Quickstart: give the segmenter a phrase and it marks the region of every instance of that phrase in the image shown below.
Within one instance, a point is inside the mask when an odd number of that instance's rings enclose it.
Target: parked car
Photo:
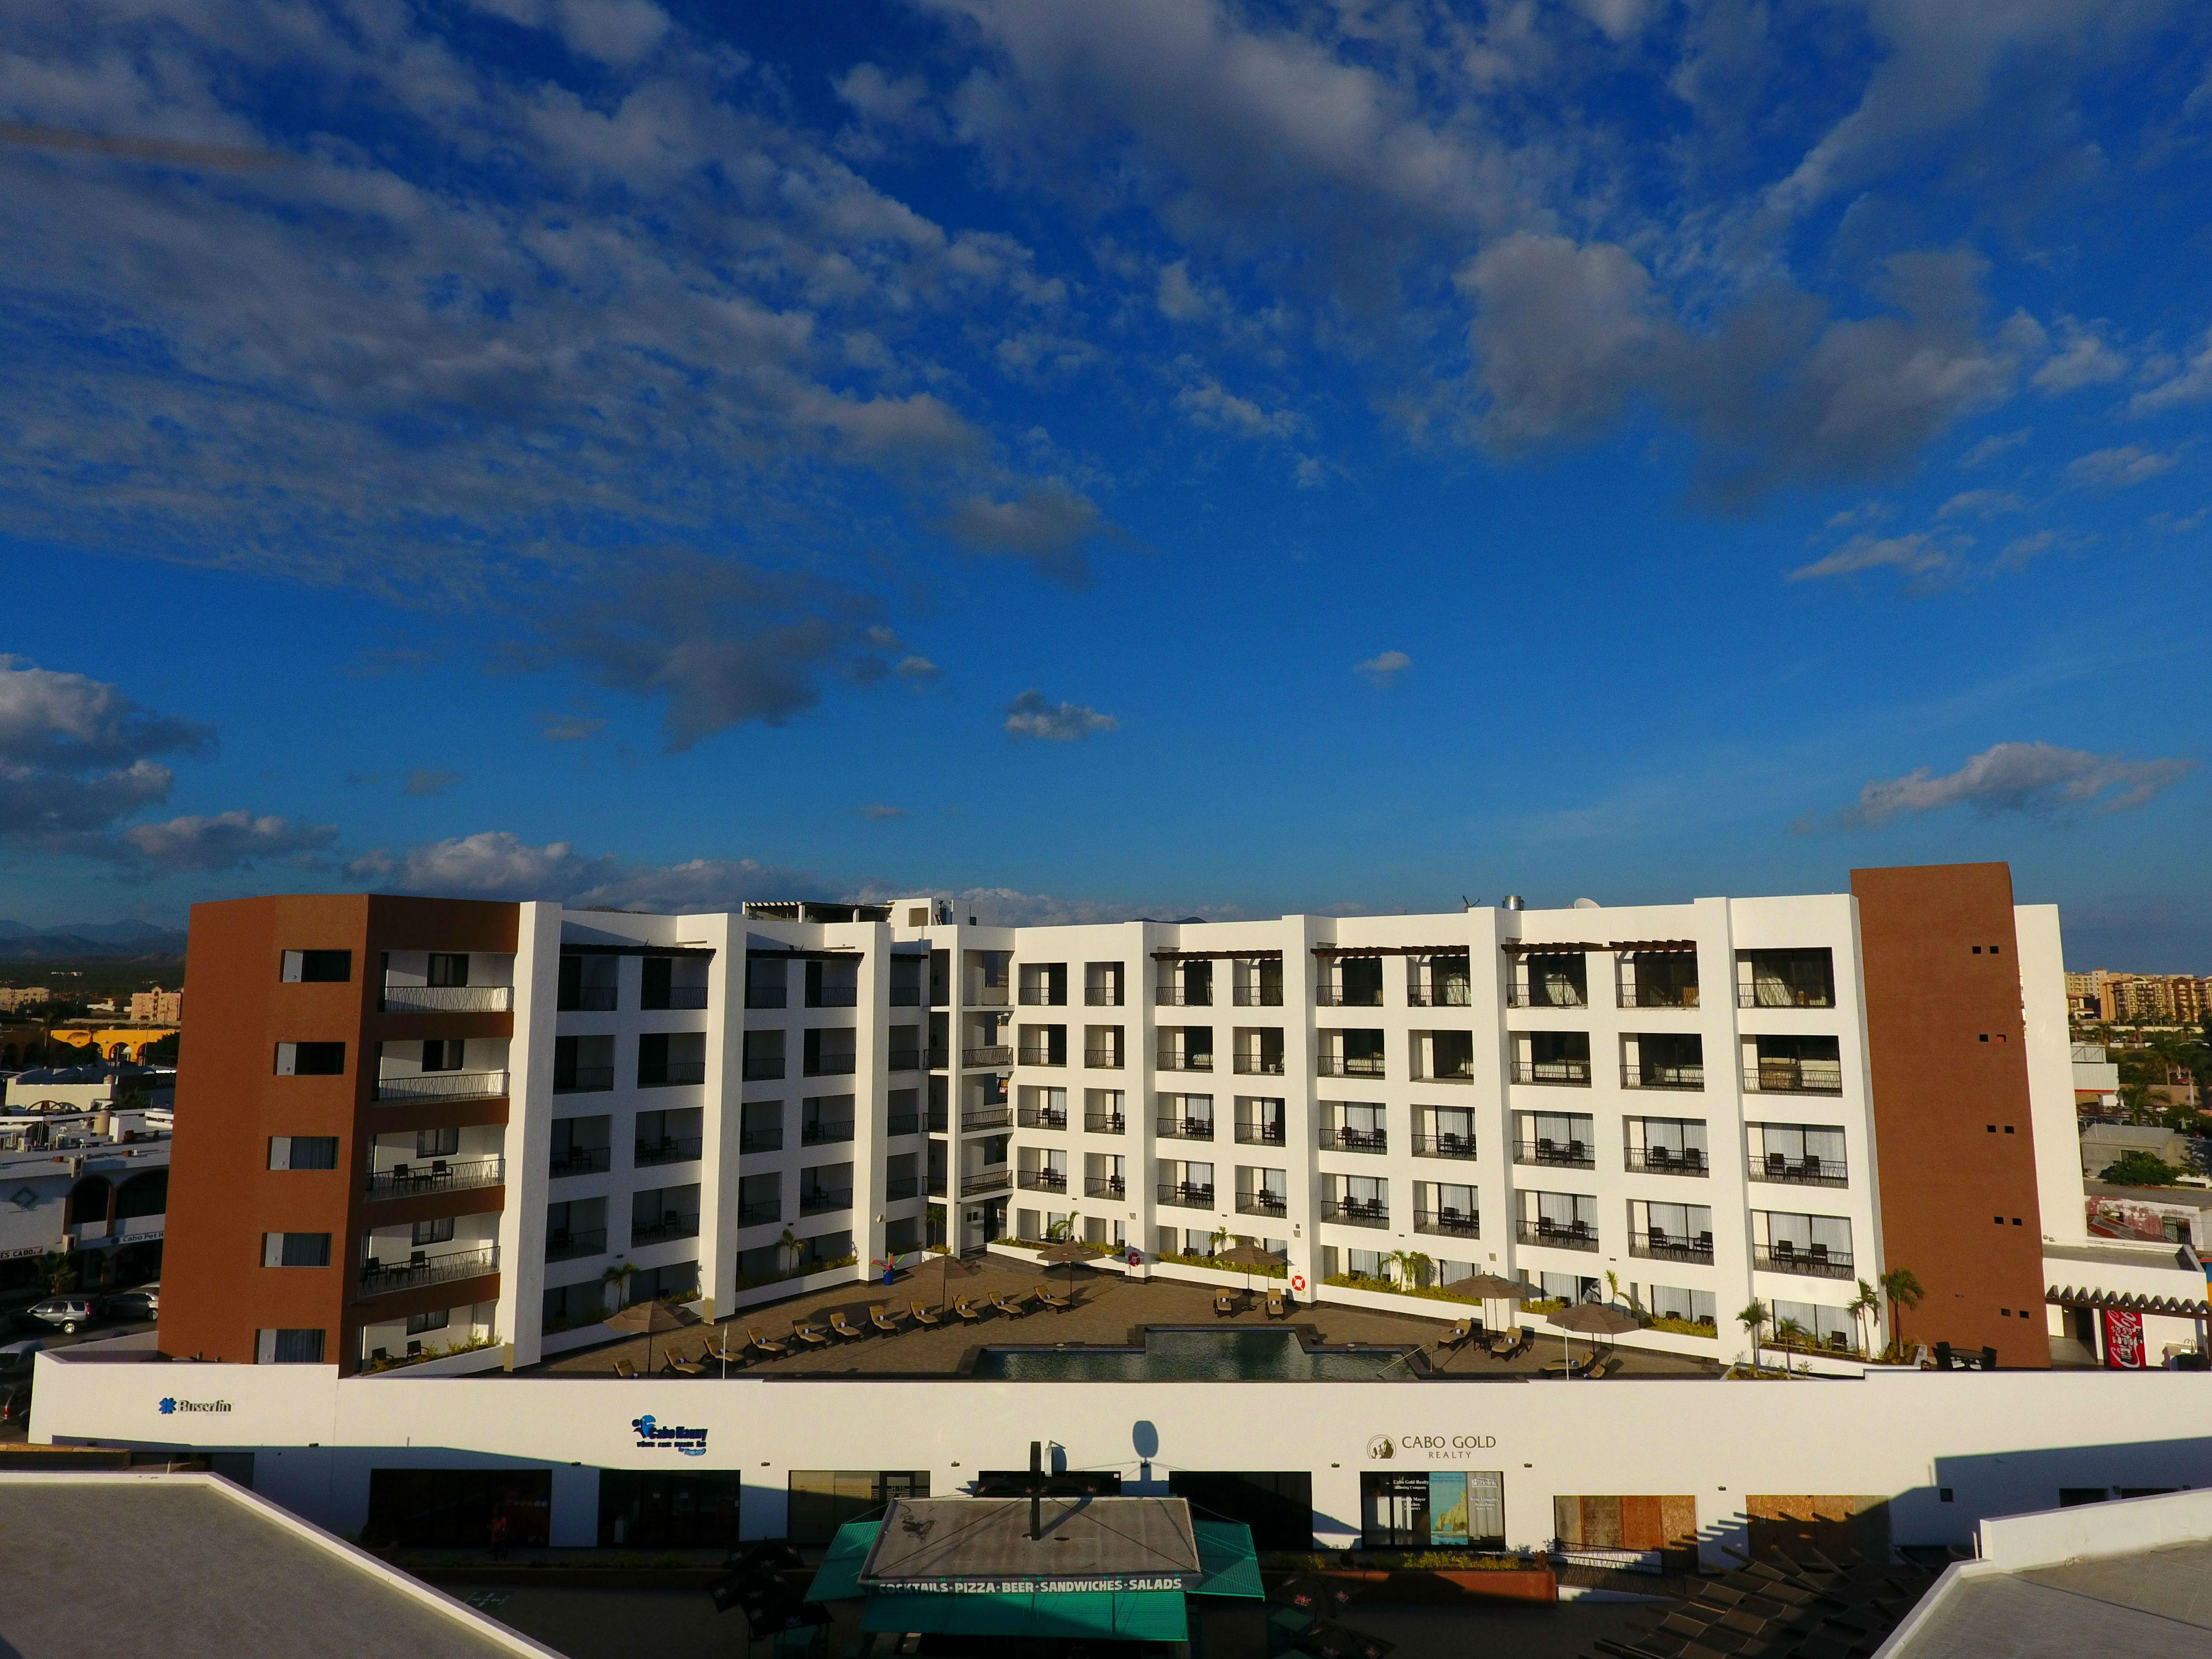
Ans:
[[[159,1302],[158,1290],[149,1288],[119,1291],[104,1298],[103,1311],[106,1317],[127,1321],[145,1321],[157,1319]]]
[[[41,1338],[27,1338],[0,1345],[0,1376],[27,1372],[32,1368],[34,1355],[48,1345]]]
[[[29,1319],[72,1334],[93,1322],[96,1316],[95,1306],[90,1298],[78,1295],[52,1297],[33,1304],[24,1312]]]
[[[0,1386],[0,1427],[21,1428],[28,1422],[33,1401],[33,1385],[27,1380]]]

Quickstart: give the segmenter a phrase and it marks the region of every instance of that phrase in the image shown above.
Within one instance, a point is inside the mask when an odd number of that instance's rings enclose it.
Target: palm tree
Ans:
[[[804,1248],[787,1225],[778,1241],[777,1248],[784,1255],[786,1272],[797,1269]]]
[[[1804,1346],[1807,1334],[1804,1327],[1794,1318],[1784,1317],[1776,1321],[1773,1328],[1773,1339],[1778,1347],[1786,1350],[1792,1347]]]
[[[1409,1273],[1416,1288],[1426,1287],[1434,1265],[1434,1259],[1423,1252],[1416,1250],[1403,1253],[1402,1264],[1404,1270]]]
[[[614,1263],[606,1268],[602,1274],[602,1283],[614,1291],[618,1306],[625,1304],[628,1284],[639,1270],[636,1265],[625,1261]]]
[[[1232,1236],[1226,1225],[1218,1225],[1208,1237],[1209,1255],[1217,1255],[1228,1246]]]
[[[1762,1354],[1760,1334],[1768,1316],[1768,1310],[1764,1304],[1754,1298],[1735,1316],[1749,1333],[1753,1350],[1753,1366],[1754,1375],[1760,1369]]]
[[[1880,1312],[1881,1299],[1879,1291],[1865,1279],[1856,1280],[1856,1296],[1848,1307],[1860,1335],[1862,1353],[1870,1355],[1874,1352],[1871,1334],[1866,1328],[1867,1322]]]
[[[1890,1305],[1890,1322],[1891,1346],[1901,1356],[1905,1350],[1901,1321],[1902,1310],[1918,1306],[1925,1291],[1913,1271],[1905,1267],[1898,1267],[1882,1274],[1879,1281],[1881,1291]]]
[[[59,1295],[69,1288],[76,1273],[76,1261],[65,1241],[62,1248],[48,1251],[40,1259],[39,1270],[47,1284],[50,1294]]]

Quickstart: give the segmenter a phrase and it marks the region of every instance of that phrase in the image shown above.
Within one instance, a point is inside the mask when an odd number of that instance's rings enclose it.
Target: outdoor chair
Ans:
[[[772,1358],[783,1356],[791,1351],[789,1340],[770,1340],[761,1336],[757,1328],[748,1327],[747,1336],[751,1348]]]
[[[910,1304],[911,1316],[917,1326],[933,1328],[942,1323],[941,1315],[936,1310],[928,1308],[918,1301]]]
[[[1492,1356],[1501,1360],[1509,1360],[1520,1354],[1528,1338],[1528,1328],[1516,1325],[1490,1340],[1489,1349]]]
[[[720,1346],[710,1346],[703,1351],[702,1359],[714,1361],[723,1368],[733,1364],[743,1365],[746,1351],[744,1344],[739,1344],[734,1350],[730,1346],[727,1334],[722,1338]]]
[[[637,1375],[635,1365],[628,1359],[617,1359],[614,1363],[614,1372],[619,1377],[634,1380]]]
[[[1213,1299],[1213,1312],[1217,1317],[1232,1316],[1237,1310],[1235,1292],[1224,1289],[1218,1291]]]
[[[859,1339],[866,1335],[867,1332],[853,1325],[848,1319],[842,1309],[833,1311],[830,1316],[830,1326],[833,1332],[841,1338]]]
[[[1471,1340],[1477,1333],[1479,1322],[1470,1318],[1460,1320],[1439,1341],[1439,1346],[1458,1347]]]
[[[1048,1286],[1041,1285],[1036,1289],[1035,1293],[1040,1304],[1058,1312],[1066,1311],[1073,1305],[1072,1297],[1055,1296]]]
[[[704,1357],[703,1346],[700,1358],[684,1359],[678,1350],[672,1349],[665,1360],[665,1370],[680,1376],[704,1376],[706,1368],[701,1361]]]
[[[1288,1293],[1284,1290],[1272,1289],[1267,1292],[1266,1314],[1268,1318],[1284,1318],[1288,1316],[1290,1307]]]
[[[870,1323],[876,1330],[887,1334],[897,1334],[900,1328],[896,1316],[886,1306],[876,1306],[870,1310]]]
[[[1029,1310],[1019,1293],[1011,1297],[1003,1292],[995,1292],[992,1295],[990,1305],[997,1312],[1012,1317],[1024,1317]]]
[[[954,1312],[964,1322],[972,1323],[980,1322],[981,1311],[968,1297],[964,1295],[955,1299]]]
[[[1601,1380],[1611,1375],[1620,1369],[1626,1363],[1616,1354],[1607,1354],[1589,1368],[1588,1374],[1593,1380]]]
[[[792,1334],[793,1337],[811,1347],[818,1348],[828,1346],[831,1340],[826,1332],[816,1326],[794,1324]]]

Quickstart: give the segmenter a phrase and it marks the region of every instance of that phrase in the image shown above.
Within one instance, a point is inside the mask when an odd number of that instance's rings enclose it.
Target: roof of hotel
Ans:
[[[207,1475],[46,1474],[0,1474],[0,1534],[17,1541],[9,1558],[6,1610],[0,1613],[0,1650],[30,1659],[77,1659],[88,1643],[112,1659],[240,1659],[343,1653],[353,1659],[477,1659],[552,1653],[228,1483]]]
[[[2212,1651],[2212,1542],[2194,1542],[2133,1553],[1978,1577],[1961,1576],[1946,1586],[1909,1634],[1888,1650],[1892,1659],[2050,1659],[2098,1652],[2203,1654]]]

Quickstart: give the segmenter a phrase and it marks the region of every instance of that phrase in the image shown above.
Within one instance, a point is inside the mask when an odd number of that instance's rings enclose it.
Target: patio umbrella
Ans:
[[[1641,1328],[1640,1317],[1625,1310],[1598,1303],[1578,1303],[1547,1316],[1562,1331],[1563,1355],[1571,1365],[1568,1332],[1577,1331],[1595,1336],[1601,1334],[1610,1335]]]
[[[611,1328],[628,1334],[646,1334],[648,1339],[647,1372],[651,1373],[653,1335],[672,1332],[696,1322],[696,1316],[656,1297],[631,1304],[611,1316],[605,1322]]]
[[[1245,1273],[1245,1290],[1249,1292],[1251,1270],[1256,1267],[1288,1265],[1286,1256],[1282,1254],[1267,1250],[1247,1238],[1217,1254],[1214,1261],[1243,1268]]]
[[[1088,1261],[1093,1258],[1095,1252],[1089,1245],[1069,1237],[1048,1245],[1038,1254],[1040,1261],[1048,1265],[1066,1264],[1070,1267],[1071,1293],[1073,1277],[1073,1265],[1077,1262]]]
[[[982,1269],[958,1255],[948,1247],[943,1249],[940,1256],[940,1310],[949,1306],[949,1280],[951,1276],[969,1277],[978,1274]]]
[[[1478,1300],[1483,1304],[1486,1325],[1489,1322],[1491,1304],[1503,1300],[1517,1305],[1521,1300],[1529,1297],[1534,1288],[1526,1283],[1486,1273],[1453,1281],[1442,1287],[1443,1294],[1456,1297]]]

